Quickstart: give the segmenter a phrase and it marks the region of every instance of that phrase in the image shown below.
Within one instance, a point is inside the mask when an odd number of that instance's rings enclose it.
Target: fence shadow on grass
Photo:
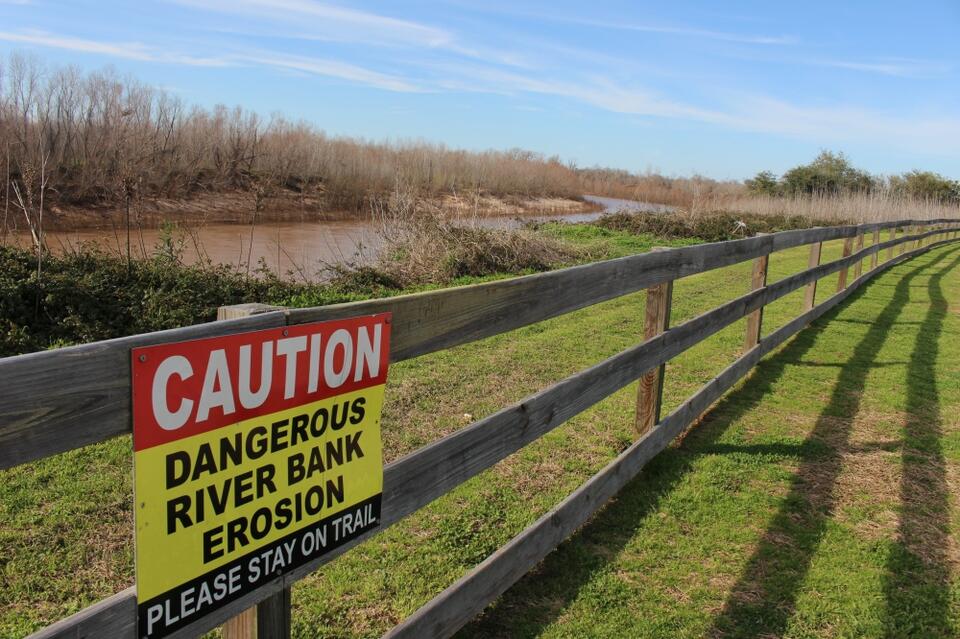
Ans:
[[[859,411],[864,385],[872,365],[910,297],[911,282],[926,271],[932,270],[954,251],[941,253],[932,260],[916,267],[904,275],[893,289],[893,295],[873,321],[842,367],[827,404],[822,411],[807,441],[823,441],[827,446],[810,448],[815,454],[804,456],[796,473],[789,492],[759,543],[743,574],[731,591],[708,636],[737,637],[757,637],[782,636],[794,611],[797,593],[808,571],[815,553],[825,533],[836,503],[836,483],[843,466],[843,453],[848,448],[853,421]],[[958,258],[938,272],[944,272],[958,263]]]
[[[480,617],[466,626],[457,637],[530,637],[539,635],[577,597],[580,590],[622,550],[634,535],[645,517],[657,509],[660,501],[674,489],[701,455],[716,453],[717,442],[730,425],[758,406],[765,396],[771,393],[789,366],[799,365],[815,343],[818,335],[839,310],[833,310],[799,334],[779,352],[759,363],[742,387],[721,400],[679,446],[666,449],[651,461],[638,478],[633,481],[589,523],[544,560],[538,568],[519,581]],[[797,456],[797,449],[791,446],[784,449],[784,455]],[[855,301],[864,292],[863,287],[849,298],[848,303]]]
[[[938,348],[948,310],[948,303],[943,291],[943,279],[949,269],[943,269],[931,275],[927,283],[928,310],[918,330],[907,370],[906,418],[903,435],[899,522],[896,541],[889,552],[884,588],[886,597],[885,635],[890,638],[955,636],[950,621],[949,567],[946,554],[949,541],[949,496],[941,438],[943,425],[936,376]],[[959,257],[951,266],[960,263]]]

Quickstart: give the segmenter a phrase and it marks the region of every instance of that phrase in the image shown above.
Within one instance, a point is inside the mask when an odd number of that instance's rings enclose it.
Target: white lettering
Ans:
[[[154,415],[159,426],[165,430],[175,430],[180,428],[186,423],[193,408],[193,401],[188,399],[182,399],[179,408],[174,411],[170,410],[167,401],[167,385],[171,377],[175,375],[182,380],[188,379],[194,374],[189,361],[184,356],[174,355],[164,360],[157,369],[152,386],[152,401]]]
[[[198,407],[196,421],[200,422],[208,420],[210,409],[217,407],[221,408],[226,416],[236,411],[226,356],[224,349],[217,349],[210,353]]]
[[[247,409],[257,408],[265,402],[271,389],[273,364],[273,341],[268,341],[262,344],[260,384],[256,394],[251,389],[251,345],[244,345],[240,347],[239,353],[240,357],[239,362],[239,385],[238,389],[240,404]]]
[[[307,349],[307,336],[297,336],[299,337],[285,338],[277,341],[277,354],[284,357],[286,361],[285,376],[284,399],[289,399],[294,396],[296,385],[296,370],[297,354]]]
[[[331,336],[324,354],[324,375],[327,386],[331,388],[337,388],[345,382],[349,374],[351,362],[353,358],[353,346],[352,337],[346,329],[337,329]],[[337,347],[342,347],[344,354],[340,371],[334,371],[334,357],[336,353]]]
[[[379,374],[380,358],[382,325],[378,322],[374,327],[374,336],[371,344],[368,327],[361,327],[358,333],[357,346],[357,354],[354,377],[354,381],[361,381],[365,365],[371,378],[376,378]]]

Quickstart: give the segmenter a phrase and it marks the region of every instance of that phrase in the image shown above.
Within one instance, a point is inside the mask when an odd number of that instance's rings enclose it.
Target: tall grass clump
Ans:
[[[368,287],[405,288],[448,283],[461,278],[481,277],[498,274],[517,274],[548,270],[577,260],[582,257],[579,251],[557,239],[524,228],[486,227],[480,224],[478,218],[449,217],[441,208],[420,200],[408,191],[398,192],[391,197],[377,201],[372,208],[377,221],[380,249],[370,263],[332,266],[332,285],[351,289]]]
[[[868,193],[854,193],[831,195],[819,194],[788,197],[762,195],[720,199],[713,203],[715,207],[737,212],[764,216],[797,215],[822,223],[862,223],[911,219],[960,218],[960,205],[932,199],[923,199],[907,197],[887,191],[876,191]]]

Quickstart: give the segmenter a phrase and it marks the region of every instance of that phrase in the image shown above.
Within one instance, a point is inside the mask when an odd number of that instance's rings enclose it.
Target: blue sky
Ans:
[[[319,0],[220,0],[116,1],[0,0],[0,52],[29,51],[51,64],[95,69],[108,65],[205,107],[223,103],[310,121],[330,133],[377,139],[424,139],[472,149],[523,147],[584,164],[740,179],[767,168],[779,172],[812,158],[822,148],[845,151],[858,166],[882,174],[924,167],[960,179],[960,2],[751,1],[597,2],[478,0],[331,3]]]

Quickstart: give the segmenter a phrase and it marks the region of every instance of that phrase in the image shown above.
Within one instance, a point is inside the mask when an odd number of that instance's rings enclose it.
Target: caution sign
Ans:
[[[390,314],[383,314],[132,349],[133,428],[135,481],[136,561],[139,637],[163,637],[379,525],[383,472],[380,421],[389,357]]]

